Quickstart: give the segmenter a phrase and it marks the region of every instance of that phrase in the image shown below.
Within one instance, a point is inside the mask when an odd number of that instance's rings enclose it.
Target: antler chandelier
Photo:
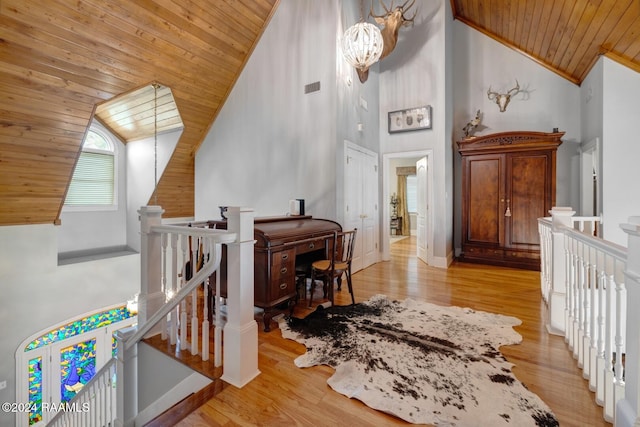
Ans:
[[[366,69],[376,62],[380,58],[383,48],[383,39],[380,29],[376,26],[370,23],[364,21],[362,10],[362,0],[361,1],[361,17],[360,21],[346,30],[343,36],[342,45],[343,55],[348,62],[357,69],[362,70]]]

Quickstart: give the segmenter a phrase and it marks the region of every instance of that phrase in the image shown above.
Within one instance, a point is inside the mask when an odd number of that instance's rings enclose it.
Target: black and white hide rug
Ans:
[[[335,368],[335,373],[327,382],[335,391],[360,400],[372,408],[392,414],[411,423],[433,424],[439,426],[557,426],[558,422],[548,406],[536,395],[529,391],[511,372],[512,366],[498,350],[500,346],[519,343],[522,339],[512,328],[522,322],[516,318],[456,307],[445,307],[413,300],[393,301],[382,295],[377,295],[366,302],[348,306],[320,307],[304,319],[284,318],[279,320],[282,336],[304,344],[308,351],[294,360],[298,368],[324,364]]]

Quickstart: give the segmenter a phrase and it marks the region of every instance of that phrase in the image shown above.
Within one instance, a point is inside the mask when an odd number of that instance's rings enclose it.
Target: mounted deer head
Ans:
[[[512,96],[518,93],[520,89],[518,82],[516,78],[516,86],[508,91],[507,93],[502,94],[495,92],[491,91],[491,86],[487,93],[489,100],[495,101],[499,108],[500,112],[506,111],[507,106],[509,103]]]
[[[377,24],[382,26],[380,30],[383,38],[383,50],[379,60],[381,60],[392,52],[397,43],[399,27],[412,25],[417,13],[417,9],[411,18],[408,18],[404,15],[416,4],[414,0],[407,6],[410,0],[406,0],[402,6],[393,7],[393,0],[389,8],[380,0],[380,3],[385,11],[384,15],[375,15],[372,4],[369,16],[373,17]],[[358,75],[361,82],[364,83],[368,77],[368,68],[361,69],[357,69]]]

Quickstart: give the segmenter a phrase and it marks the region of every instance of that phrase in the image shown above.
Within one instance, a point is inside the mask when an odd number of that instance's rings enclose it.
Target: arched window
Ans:
[[[36,427],[45,426],[56,413],[45,410],[42,403],[58,404],[69,402],[88,381],[113,357],[117,356],[117,347],[114,335],[116,331],[137,323],[137,315],[124,305],[116,305],[104,309],[96,313],[88,313],[80,317],[68,320],[33,335],[23,341],[16,351],[16,363],[17,367],[16,388],[17,401],[29,403],[28,411],[17,414],[16,427]]]
[[[75,210],[109,209],[117,206],[116,189],[116,146],[110,136],[104,131],[96,126],[92,126],[88,132],[82,146],[82,151],[75,168],[65,201],[65,208],[77,208]]]

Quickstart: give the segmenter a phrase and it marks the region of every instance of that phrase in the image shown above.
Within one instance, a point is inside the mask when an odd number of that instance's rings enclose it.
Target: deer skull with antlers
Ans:
[[[411,9],[415,3],[415,0],[408,4],[410,0],[406,0],[403,5],[394,7],[393,0],[389,8],[380,0],[380,3],[384,9],[385,13],[381,15],[375,15],[372,4],[369,14],[381,28],[380,29],[383,41],[383,49],[379,60],[381,60],[392,52],[397,43],[399,27],[412,25],[417,13],[417,9],[410,19],[404,14]],[[356,69],[360,80],[363,83],[368,79],[368,67],[363,69]]]
[[[516,78],[516,86],[508,91],[507,93],[502,94],[492,91],[490,87],[487,93],[489,100],[495,101],[499,108],[500,112],[506,111],[507,106],[509,103],[512,96],[518,93],[520,89],[518,82]]]

